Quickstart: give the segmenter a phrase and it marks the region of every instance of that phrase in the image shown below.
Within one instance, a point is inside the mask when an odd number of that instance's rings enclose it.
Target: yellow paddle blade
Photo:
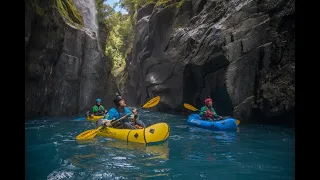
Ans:
[[[239,125],[240,124],[240,120],[237,120],[236,118],[236,124]]]
[[[192,111],[198,111],[198,109],[191,105],[186,103],[184,103],[184,107],[187,109],[188,109]]]
[[[76,140],[86,140],[94,138],[102,127],[101,125],[100,127],[96,129],[88,130],[79,134],[76,138]]]
[[[150,108],[156,105],[160,102],[160,96],[157,96],[153,98],[143,105],[143,108]]]

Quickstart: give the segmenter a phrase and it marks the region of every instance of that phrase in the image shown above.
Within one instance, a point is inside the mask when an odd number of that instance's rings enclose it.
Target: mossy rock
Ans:
[[[160,7],[160,6],[164,8],[173,7],[177,8],[178,9],[184,4],[186,0],[182,0],[177,2],[178,1],[172,0],[159,0],[155,5],[155,7]]]
[[[39,16],[43,17],[46,13],[46,12],[53,3],[54,5],[54,6],[58,11],[61,16],[69,23],[77,27],[83,27],[84,22],[82,17],[81,15],[75,6],[72,0],[56,0],[52,1],[40,0],[26,0],[26,6],[32,8]]]
[[[72,0],[55,0],[55,5],[59,12],[62,17],[69,23],[77,27],[83,27],[84,22],[82,17],[81,15],[75,6]]]

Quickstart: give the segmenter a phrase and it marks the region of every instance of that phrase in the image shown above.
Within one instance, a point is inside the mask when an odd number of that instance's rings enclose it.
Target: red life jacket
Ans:
[[[206,107],[205,117],[212,119],[214,118],[214,114],[211,108]]]

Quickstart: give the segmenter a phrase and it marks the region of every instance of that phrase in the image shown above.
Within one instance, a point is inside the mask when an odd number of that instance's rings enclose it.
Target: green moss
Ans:
[[[155,6],[156,7],[161,6],[165,7],[171,4],[172,0],[158,0]]]
[[[178,9],[185,3],[185,0],[180,0],[182,1],[177,2],[174,0],[158,0],[155,6],[156,7],[161,6],[165,8],[172,7],[174,7]]]
[[[54,5],[57,9],[61,16],[71,24],[76,26],[78,27],[82,27],[83,25],[83,19],[80,13],[79,13],[72,0],[55,0],[54,3]],[[45,15],[46,9],[50,7],[52,5],[51,2],[53,1],[39,0],[26,0],[26,4],[31,7],[35,9],[34,10],[38,15],[43,16]]]
[[[178,10],[185,2],[185,0],[181,0],[181,1],[176,3],[176,6]]]
[[[61,16],[71,24],[77,27],[83,27],[83,19],[81,15],[78,11],[74,4],[73,4],[72,0],[55,0],[56,4],[55,4]]]

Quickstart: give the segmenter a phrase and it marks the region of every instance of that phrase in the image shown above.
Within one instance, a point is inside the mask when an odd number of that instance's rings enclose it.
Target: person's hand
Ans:
[[[106,127],[107,126],[111,126],[111,122],[110,121],[106,121],[108,122],[105,122]]]
[[[221,119],[224,117],[220,116],[218,117]]]
[[[89,115],[92,117],[95,115],[93,114]]]
[[[137,110],[135,109],[133,109],[132,112],[134,115],[137,115]]]
[[[104,111],[106,115],[108,111],[106,109],[105,111]]]
[[[144,128],[138,125],[135,125],[136,129],[142,129]]]

